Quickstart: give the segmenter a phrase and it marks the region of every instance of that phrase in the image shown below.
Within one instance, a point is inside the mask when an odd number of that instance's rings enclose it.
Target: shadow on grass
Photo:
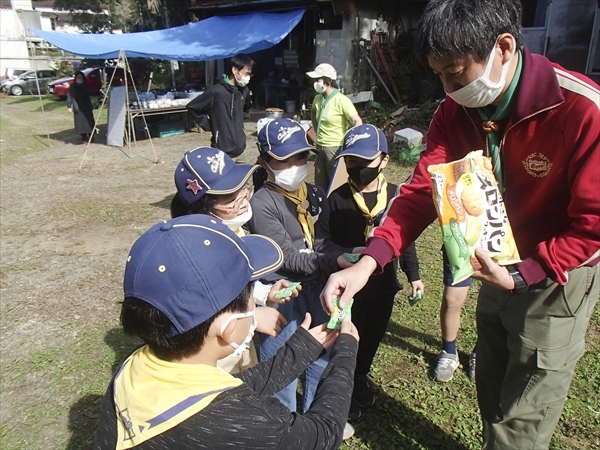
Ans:
[[[407,339],[416,339],[424,343],[428,347],[440,348],[441,344],[441,340],[430,335],[404,327],[391,320],[390,320],[384,340],[388,344],[397,348],[401,348],[414,355],[421,355],[427,363],[429,367],[429,376],[433,378],[433,372],[437,363],[438,354],[426,350],[407,341]],[[462,370],[468,377],[469,371],[469,364],[470,352],[458,351],[459,359],[462,366]]]
[[[173,192],[173,194],[169,194],[165,196],[162,200],[152,203],[150,203],[150,206],[152,206],[165,209],[170,210],[171,201],[172,201],[174,194]]]
[[[34,137],[41,142],[47,145],[47,137],[49,136],[51,140],[62,142],[66,144],[70,144],[79,146],[84,149],[86,143],[83,142],[81,135],[76,132],[74,128],[67,129],[47,134],[39,134]],[[107,124],[98,124],[97,127],[99,131],[95,133],[91,144],[106,144]]]
[[[71,437],[67,448],[70,450],[86,450],[91,448],[95,431],[97,426],[101,407],[104,395],[88,394],[82,397],[71,406],[69,416],[69,429],[71,433]],[[141,344],[138,340],[124,334],[121,328],[113,328],[106,333],[104,340],[107,345],[113,350],[114,356],[111,365],[111,377],[124,360]]]
[[[390,345],[404,350],[415,355],[423,355],[427,361],[431,363],[437,359],[437,353],[433,353],[424,349],[427,347],[439,347],[441,343],[440,339],[429,334],[423,333],[397,324],[393,319],[388,322],[387,332],[383,340]],[[415,340],[415,339],[425,344],[423,347],[418,346],[410,342],[409,340]]]
[[[356,431],[355,436],[363,443],[358,448],[351,440],[345,448],[352,449],[366,447],[373,450],[383,450],[396,449],[409,450],[425,448],[451,450],[467,450],[467,447],[445,432],[441,428],[430,421],[427,417],[384,393],[381,389],[377,389],[376,396],[378,401],[371,407],[363,410],[360,418],[351,422]]]

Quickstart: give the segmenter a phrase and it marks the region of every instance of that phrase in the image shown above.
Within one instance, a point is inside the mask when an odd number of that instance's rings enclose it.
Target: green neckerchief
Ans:
[[[331,93],[328,97],[324,97],[322,93],[321,107],[317,124],[316,133],[318,134],[320,126],[321,120],[325,107],[331,98],[339,92],[339,90],[337,89],[333,89]]]
[[[515,98],[514,94],[519,81],[522,68],[522,49],[518,49],[518,64],[513,78],[501,101],[496,108],[492,104],[482,108],[477,108],[480,117],[483,121],[483,128],[487,135],[488,152],[492,160],[493,169],[498,183],[498,187],[501,193],[504,191],[504,178],[502,168],[502,157],[500,156],[499,147],[501,136],[497,122],[501,121],[507,118],[511,113]]]

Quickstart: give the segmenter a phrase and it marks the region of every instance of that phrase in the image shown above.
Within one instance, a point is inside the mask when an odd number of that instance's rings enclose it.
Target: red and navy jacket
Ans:
[[[512,112],[505,125],[500,147],[504,176],[504,198],[506,209],[522,260],[517,266],[528,286],[548,278],[561,284],[567,283],[570,269],[582,266],[592,266],[600,262],[600,93],[599,86],[583,75],[568,71],[540,55],[531,54],[525,47],[521,75]],[[376,260],[380,268],[403,252],[437,216],[431,194],[430,176],[427,171],[428,165],[452,162],[462,158],[470,151],[482,149],[487,153],[486,134],[477,110],[463,107],[446,96],[435,113],[427,135],[427,146],[412,174],[391,203],[380,226],[376,228],[365,252]]]

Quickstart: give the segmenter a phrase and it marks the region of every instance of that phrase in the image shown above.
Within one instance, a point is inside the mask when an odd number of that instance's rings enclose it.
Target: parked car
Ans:
[[[3,92],[18,96],[24,93],[36,94],[47,92],[47,88],[48,82],[53,81],[56,77],[56,71],[52,70],[29,70],[13,80],[2,82],[2,88]],[[38,87],[39,85],[40,92],[38,92]],[[37,81],[36,78],[36,71],[37,73]]]
[[[114,72],[114,77],[112,83],[113,86],[120,86],[125,84],[125,72],[123,68],[107,67],[96,67],[82,70],[86,79],[92,90],[91,95],[97,95],[99,94],[104,82],[109,83]],[[61,98],[66,98],[69,87],[74,81],[74,77],[72,76],[61,78],[52,82],[48,86],[49,92]],[[130,76],[127,83],[134,84]]]
[[[26,72],[30,71],[33,69],[21,68],[6,68],[5,70],[5,74],[2,81],[11,81],[15,79]]]

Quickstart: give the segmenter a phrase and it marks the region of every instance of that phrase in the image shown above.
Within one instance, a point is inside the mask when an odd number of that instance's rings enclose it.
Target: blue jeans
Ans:
[[[285,343],[301,324],[304,320],[306,312],[310,312],[312,319],[310,328],[329,321],[329,316],[324,312],[319,299],[319,295],[323,287],[322,283],[311,282],[301,286],[302,290],[298,297],[291,299],[288,303],[277,305],[277,309],[286,319],[288,323],[282,329],[277,338],[261,334],[260,359],[262,361],[273,356]],[[302,411],[306,413],[312,402],[321,376],[328,363],[329,353],[326,353],[308,367],[304,371],[305,376]],[[297,379],[274,395],[294,413],[297,409],[296,396]]]

